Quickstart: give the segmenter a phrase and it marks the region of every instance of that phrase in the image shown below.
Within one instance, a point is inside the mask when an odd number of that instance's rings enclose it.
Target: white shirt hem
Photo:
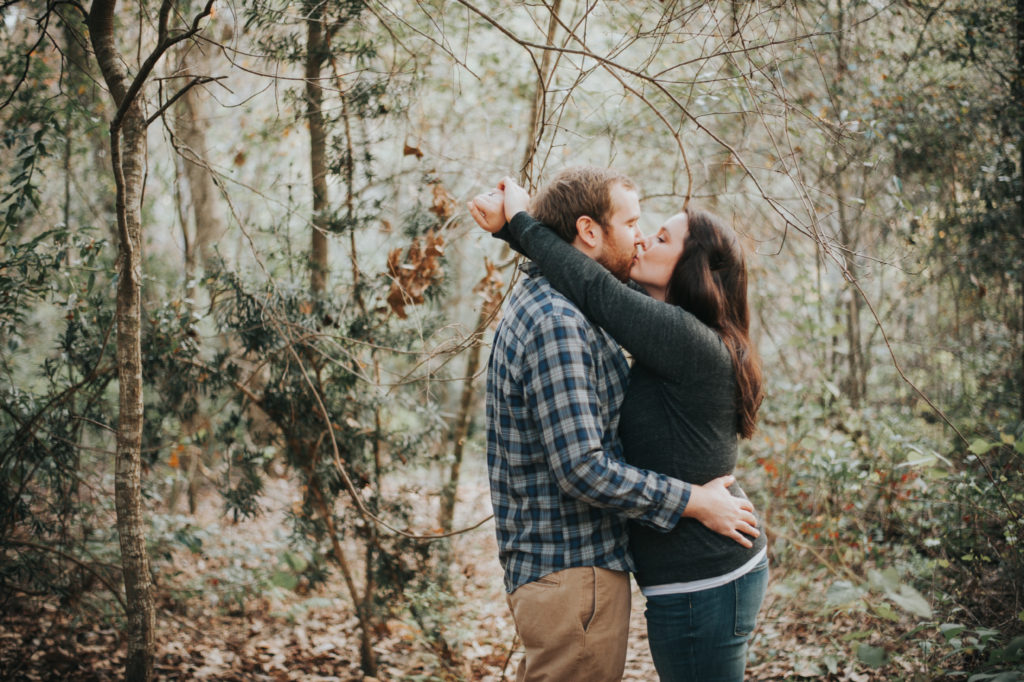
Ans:
[[[767,552],[767,546],[746,563],[740,567],[724,575],[693,581],[669,583],[642,587],[641,592],[646,597],[690,593],[711,589],[725,585],[739,578],[753,570],[765,557]]]

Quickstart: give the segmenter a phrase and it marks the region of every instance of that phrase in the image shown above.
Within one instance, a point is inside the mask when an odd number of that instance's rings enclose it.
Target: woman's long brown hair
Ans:
[[[685,211],[689,229],[682,254],[673,271],[669,281],[666,300],[685,309],[719,334],[729,351],[736,376],[737,431],[742,438],[750,438],[754,432],[757,413],[763,398],[763,381],[760,360],[749,338],[749,310],[747,298],[747,276],[743,251],[736,232],[716,216],[706,211],[689,207]]]

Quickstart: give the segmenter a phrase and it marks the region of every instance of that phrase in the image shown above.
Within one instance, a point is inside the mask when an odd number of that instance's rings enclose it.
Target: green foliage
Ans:
[[[828,615],[849,612],[879,623],[879,628],[902,627],[907,633],[897,642],[860,641],[850,634],[848,654],[866,668],[895,669],[910,654],[932,675],[966,672],[1024,670],[1016,652],[1024,623],[1018,615],[1024,562],[1020,539],[1020,520],[1024,514],[1024,448],[1016,428],[997,430],[974,440],[969,446],[947,440],[939,428],[899,407],[852,409],[827,390],[800,390],[777,385],[765,403],[762,427],[750,446],[759,470],[740,472],[741,480],[764,512],[775,539],[772,546],[776,561],[785,566],[827,565],[834,575],[821,595],[820,609]],[[955,638],[959,632],[944,622],[970,613],[967,640]],[[789,403],[787,396],[815,396],[820,398]]]
[[[54,46],[46,32],[51,19],[48,12],[38,23],[24,21],[0,22],[0,42],[7,43],[6,49],[0,50],[0,70],[5,76],[0,82],[0,123],[3,131],[0,135],[0,159],[4,160],[0,190],[0,210],[3,214],[3,222],[0,226],[0,241],[13,228],[19,228],[25,219],[42,205],[40,193],[43,170],[58,144],[69,133],[58,124],[58,114],[67,104],[60,98],[54,96],[57,84],[63,73],[63,63],[56,56]]]
[[[160,392],[169,397],[202,391],[207,398],[230,405],[212,426],[216,442],[227,451],[221,489],[228,510],[237,518],[258,514],[258,498],[267,469],[280,456],[307,491],[300,508],[291,512],[293,546],[307,557],[331,556],[330,527],[345,535],[374,543],[371,577],[375,584],[374,599],[381,608],[390,608],[389,595],[398,595],[415,575],[424,575],[423,563],[411,569],[408,558],[427,546],[381,535],[372,523],[345,510],[349,492],[343,479],[348,476],[366,508],[400,526],[414,526],[416,490],[400,497],[380,495],[386,477],[409,466],[429,466],[430,458],[424,457],[443,432],[444,424],[433,405],[423,403],[416,382],[383,391],[373,380],[374,366],[386,366],[389,374],[400,375],[412,368],[403,355],[371,350],[376,348],[415,349],[418,334],[410,334],[410,323],[421,327],[426,320],[399,321],[374,297],[368,297],[360,307],[347,298],[326,296],[311,300],[303,285],[284,280],[249,282],[230,272],[206,278],[214,303],[211,320],[220,335],[237,340],[237,347],[219,354],[212,362],[197,360],[188,339],[190,326],[182,321],[170,324],[177,346],[165,339],[154,341],[150,346],[174,349],[163,356],[170,365],[160,368],[161,381],[184,382],[189,386]],[[292,562],[275,573],[274,583],[283,588],[301,574],[309,585],[322,581],[328,569],[319,558],[299,567]],[[150,319],[181,320],[170,314]],[[169,399],[163,409],[173,409],[175,402]],[[241,384],[252,388],[240,393]]]
[[[65,297],[63,301],[67,320],[81,324],[88,323],[75,313],[85,298],[96,295],[95,287],[100,263],[98,259],[106,246],[105,242],[93,239],[88,230],[73,235],[66,227],[45,231],[22,243],[6,243],[0,256],[0,340],[10,352],[16,351],[22,342],[31,311],[37,304],[55,301],[57,297]],[[82,281],[64,270],[74,256],[81,273]],[[8,362],[5,354],[0,357],[0,362]],[[14,369],[7,365],[8,372]]]
[[[970,659],[977,659],[983,661],[985,667],[997,671],[973,675],[970,679],[990,679],[1008,671],[1008,667],[1012,667],[1019,673],[1024,673],[1024,635],[1008,638],[998,630],[990,628],[978,628],[970,629],[958,623],[944,623],[938,627],[952,653]],[[1014,679],[1012,676],[1004,679]]]
[[[219,480],[226,510],[236,520],[257,515],[267,470],[282,458],[310,494],[294,517],[293,549],[281,550],[279,563],[258,580],[282,590],[321,583],[329,573],[330,538],[322,511],[331,510],[334,526],[344,535],[377,544],[371,571],[378,606],[386,612],[415,576],[429,575],[426,544],[380,537],[375,527],[346,510],[342,466],[369,509],[401,527],[415,525],[416,490],[403,497],[381,495],[382,482],[395,470],[427,466],[445,426],[435,407],[423,401],[416,381],[384,391],[376,386],[372,368],[376,362],[398,377],[416,367],[401,351],[416,349],[420,333],[438,322],[414,318],[405,323],[392,316],[381,298],[367,294],[363,308],[342,295],[311,300],[301,284],[280,280],[250,284],[234,274],[225,273],[204,280],[215,303],[205,316],[180,298],[149,308],[144,315],[144,374],[147,390],[143,449],[148,466],[173,473],[180,457],[213,450],[217,455],[205,461]],[[109,531],[67,535],[73,522],[82,527],[82,480],[92,489],[98,482],[90,471],[97,460],[83,444],[112,448],[112,440],[102,428],[116,412],[116,393],[107,389],[115,375],[109,334],[112,324],[110,283],[102,266],[110,251],[87,235],[55,230],[7,250],[3,268],[4,337],[12,351],[2,356],[6,376],[35,377],[33,390],[22,379],[3,387],[0,420],[4,478],[0,544],[9,558],[0,574],[7,595],[25,590],[70,593],[83,585],[66,583],[63,565],[44,551],[19,544],[18,537],[52,538],[69,556],[116,553],[116,542],[100,514],[95,523]],[[171,561],[171,546],[205,553],[203,534],[185,524],[152,537],[154,555]],[[238,605],[252,594],[251,571],[226,566],[216,585],[220,601]],[[43,304],[64,322],[53,338],[53,355],[38,355],[39,338],[49,332],[28,327]],[[161,478],[147,480],[147,495],[159,495]],[[340,457],[336,464],[326,425],[330,424]],[[210,342],[221,337],[234,340],[225,347]],[[413,565],[405,556],[425,552]],[[398,354],[371,350],[391,346]],[[37,374],[27,371],[26,362],[35,363]]]
[[[1024,519],[1024,458],[1022,451],[1024,444],[1012,434],[1004,434],[998,442],[978,439],[970,446],[965,468],[950,477],[948,482],[952,505],[948,505],[938,520],[948,530],[943,539],[943,545],[955,561],[964,563],[963,570],[970,571],[976,562],[1006,567],[1008,578],[1024,569],[1024,529],[1021,524]]]
[[[6,183],[7,190],[0,197],[0,208],[6,208],[4,219],[4,228],[0,235],[4,234],[8,229],[19,224],[28,204],[37,209],[40,204],[37,171],[40,160],[49,155],[46,145],[46,135],[49,129],[44,119],[42,127],[30,133],[29,139],[24,139],[11,129],[3,134],[3,145],[8,150],[13,150],[16,146],[15,165],[8,171],[12,176]]]
[[[0,487],[4,496],[1,527],[7,529],[32,517],[31,505],[37,481],[61,494],[39,498],[56,507],[32,521],[52,531],[68,513],[66,497],[78,486],[79,446],[87,425],[106,421],[105,389],[111,379],[109,336],[113,316],[102,273],[107,262],[103,242],[93,239],[86,230],[73,234],[63,228],[47,231],[19,244],[8,243],[0,254],[0,340],[6,349],[0,356],[0,371],[8,381],[0,383],[0,452],[0,469],[8,484]],[[28,344],[36,344],[36,319],[40,308],[47,308],[59,322],[42,353]],[[26,359],[37,364],[26,368]]]

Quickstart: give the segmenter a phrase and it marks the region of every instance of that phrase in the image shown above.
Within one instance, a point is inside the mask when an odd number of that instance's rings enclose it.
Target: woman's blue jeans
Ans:
[[[756,618],[766,591],[768,580],[768,563],[766,559],[744,576],[726,585],[698,592],[647,597],[646,615],[649,644],[653,660],[661,682],[743,682],[748,642],[756,623]]]

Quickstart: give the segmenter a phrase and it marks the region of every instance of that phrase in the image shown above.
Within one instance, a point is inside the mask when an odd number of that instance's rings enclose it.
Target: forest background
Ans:
[[[691,199],[728,218],[748,248],[755,335],[768,387],[758,431],[742,448],[739,477],[764,517],[771,544],[772,583],[751,656],[750,679],[1024,680],[1024,28],[1024,0],[773,0],[768,2],[413,0],[143,2],[6,0],[0,4],[0,64],[0,677],[7,679],[503,679],[518,661],[500,586],[483,463],[482,370],[500,303],[515,281],[514,257],[473,226],[463,202],[509,173],[533,188],[568,164],[614,165],[640,184],[646,232]],[[635,633],[627,679],[652,679],[641,635]]]

